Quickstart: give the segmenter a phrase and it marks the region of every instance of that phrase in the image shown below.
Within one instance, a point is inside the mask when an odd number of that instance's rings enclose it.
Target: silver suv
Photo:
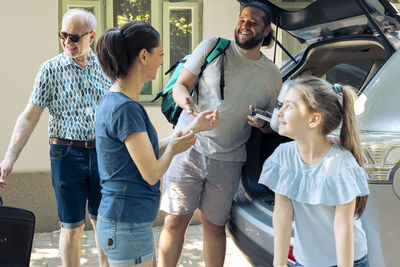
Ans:
[[[293,48],[293,42],[299,42],[305,48],[295,55],[290,48],[281,48],[288,62],[280,69],[284,82],[304,74],[309,74],[325,78],[332,83],[350,84],[358,89],[359,96],[355,105],[369,182],[370,194],[366,210],[362,218],[364,228],[367,233],[370,267],[387,267],[400,266],[400,108],[400,13],[388,0],[323,0],[311,1],[306,8],[295,11],[286,10],[272,3],[282,3],[286,1],[260,0],[269,6],[273,13],[273,21],[284,38],[292,38],[289,44]],[[254,129],[247,145],[248,159],[243,170],[241,183],[234,200],[230,217],[227,225],[234,242],[255,266],[272,266],[273,252],[273,240],[272,217],[274,205],[274,193],[258,183],[263,162],[279,144],[289,140],[276,134],[263,135],[258,129]],[[288,264],[293,266],[295,260],[290,250]],[[282,95],[277,100],[277,107]],[[238,0],[243,3],[248,1]]]

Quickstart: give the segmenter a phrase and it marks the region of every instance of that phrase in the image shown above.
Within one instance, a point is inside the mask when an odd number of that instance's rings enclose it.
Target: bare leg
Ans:
[[[203,252],[205,264],[206,267],[222,267],[224,264],[226,248],[226,239],[225,226],[221,226],[213,224],[202,215],[201,214],[201,218],[203,230]]]
[[[98,253],[99,263],[101,267],[109,267],[109,265],[107,257],[104,253],[100,247],[98,243],[97,233],[96,220],[91,219],[91,221],[93,228],[95,237],[95,241]]]
[[[63,266],[68,267],[80,267],[81,249],[81,245],[82,233],[85,225],[82,225],[73,229],[69,229],[61,227],[60,233],[59,246],[60,253]]]
[[[154,241],[154,250],[153,263],[152,267],[157,267],[157,263],[156,250],[155,246],[156,242],[155,237],[153,243]]]
[[[189,223],[193,215],[193,212],[183,215],[176,215],[166,214],[162,231],[160,235],[159,246],[159,267],[176,267],[177,264],[182,251],[185,235],[186,230]]]

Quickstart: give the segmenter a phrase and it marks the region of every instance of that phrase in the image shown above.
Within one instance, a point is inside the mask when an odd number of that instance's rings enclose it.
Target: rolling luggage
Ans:
[[[35,222],[35,217],[33,213],[23,209],[7,206],[3,206],[0,197],[0,266],[29,266],[32,247]]]

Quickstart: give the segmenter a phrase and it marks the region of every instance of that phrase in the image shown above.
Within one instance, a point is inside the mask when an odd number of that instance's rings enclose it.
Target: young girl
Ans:
[[[278,113],[279,123],[279,134],[296,140],[280,145],[264,164],[259,183],[267,186],[275,192],[275,204],[273,217],[274,237],[274,267],[286,266],[292,229],[292,217],[294,217],[294,255],[297,261],[296,266],[316,267],[335,266],[368,266],[366,235],[361,224],[360,217],[364,210],[369,192],[364,170],[354,112],[353,93],[350,87],[337,85],[333,86],[325,80],[309,76],[295,80],[285,96],[283,105]],[[328,139],[326,136],[341,125],[339,146]]]
[[[102,195],[97,223],[98,242],[106,255],[111,266],[155,266],[152,226],[157,214],[160,195],[160,178],[167,169],[174,155],[182,152],[194,144],[196,137],[194,133],[214,128],[218,121],[218,110],[210,111],[200,113],[193,122],[180,132],[157,143],[157,134],[144,108],[139,102],[140,92],[146,82],[155,79],[159,66],[163,63],[161,43],[158,32],[147,23],[138,21],[130,21],[119,29],[110,29],[101,36],[97,45],[99,60],[104,71],[114,83],[102,99],[96,115],[96,146],[98,157],[99,172],[102,186]]]

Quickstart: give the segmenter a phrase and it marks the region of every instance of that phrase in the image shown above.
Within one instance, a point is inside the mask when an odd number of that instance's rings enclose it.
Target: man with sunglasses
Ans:
[[[6,185],[5,179],[12,170],[14,164],[28,140],[45,108],[49,109],[49,134],[52,182],[55,193],[61,228],[59,246],[63,266],[80,266],[81,240],[85,220],[86,206],[87,201],[89,217],[96,232],[96,218],[101,196],[94,137],[94,122],[96,109],[104,92],[111,86],[111,82],[103,72],[97,58],[90,47],[95,38],[96,20],[93,14],[81,9],[70,9],[63,17],[61,30],[58,32],[64,52],[42,64],[35,80],[29,102],[24,110],[17,120],[5,158],[0,164],[0,187]],[[98,246],[100,266],[108,266],[107,258]]]

